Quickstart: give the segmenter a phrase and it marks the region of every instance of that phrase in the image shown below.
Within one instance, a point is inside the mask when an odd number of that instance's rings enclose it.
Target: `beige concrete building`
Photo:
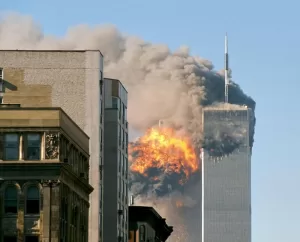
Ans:
[[[0,72],[4,81],[3,90],[3,103],[17,103],[24,107],[61,107],[67,114],[89,137],[89,149],[90,153],[89,162],[90,167],[89,178],[89,183],[93,186],[94,190],[90,196],[89,237],[89,242],[97,242],[101,241],[102,215],[102,197],[100,196],[102,188],[101,175],[102,175],[103,145],[103,85],[103,57],[99,51],[88,50],[84,51],[58,51],[4,50],[0,50]]]
[[[1,105],[0,107],[0,215],[0,242],[76,242],[88,242],[88,225],[89,195],[93,189],[89,184],[89,138],[61,108],[23,108],[18,105]]]

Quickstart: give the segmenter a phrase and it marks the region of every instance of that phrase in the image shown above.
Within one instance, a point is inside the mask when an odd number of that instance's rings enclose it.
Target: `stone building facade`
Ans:
[[[23,108],[18,105],[5,105],[0,105],[0,242],[88,242],[89,195],[94,190],[89,183],[89,138],[61,108]]]
[[[90,167],[89,182],[92,186],[94,190],[90,196],[89,225],[89,242],[97,242],[101,241],[102,221],[102,192],[103,187],[102,178],[102,174],[104,138],[104,112],[103,89],[103,55],[97,50],[78,50],[74,51],[68,50],[0,50],[0,77],[4,79],[3,98],[3,103],[8,104],[18,103],[23,107],[61,107],[70,117],[89,137],[89,147],[90,151],[89,162]]]

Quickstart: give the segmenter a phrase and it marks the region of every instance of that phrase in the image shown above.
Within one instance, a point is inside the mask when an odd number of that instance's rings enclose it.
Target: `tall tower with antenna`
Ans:
[[[228,52],[228,39],[227,34],[226,32],[225,39],[225,103],[228,103],[228,93],[229,79],[228,68],[229,62],[228,57],[229,59]]]

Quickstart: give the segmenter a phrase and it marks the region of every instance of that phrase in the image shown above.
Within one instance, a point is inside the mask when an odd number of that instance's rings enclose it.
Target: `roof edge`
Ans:
[[[65,49],[61,50],[57,49],[26,49],[0,49],[0,52],[10,51],[11,52],[15,51],[24,52],[86,52],[91,51],[98,52],[103,56],[102,52],[100,50],[96,49],[85,49],[71,50]]]

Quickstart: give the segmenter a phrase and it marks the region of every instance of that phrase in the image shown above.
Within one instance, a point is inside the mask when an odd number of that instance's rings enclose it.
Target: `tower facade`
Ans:
[[[204,158],[202,162],[202,242],[251,242],[251,155],[253,128],[253,115],[252,110],[244,106],[230,106],[229,104],[221,107],[204,108],[203,113],[204,151]]]
[[[128,242],[128,158],[128,133],[127,110],[127,91],[119,80],[106,78],[104,79],[105,97],[105,108],[104,137],[105,141],[104,148],[104,170],[103,213],[103,241],[106,242],[116,241],[121,242]]]

